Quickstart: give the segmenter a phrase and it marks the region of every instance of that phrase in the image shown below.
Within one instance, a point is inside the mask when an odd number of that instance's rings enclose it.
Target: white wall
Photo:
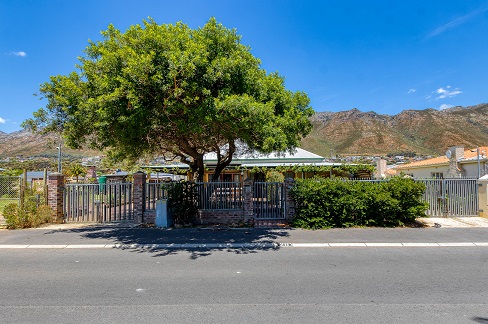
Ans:
[[[402,167],[401,169],[397,169],[398,176],[402,172],[406,174],[412,175],[415,178],[431,178],[433,172],[439,173],[443,173],[444,177],[446,178],[448,174],[449,168],[448,164],[441,166],[426,166],[422,167],[410,168]],[[469,163],[459,164],[464,172],[463,177],[476,178],[478,177],[478,168],[477,161],[473,163]],[[484,166],[482,163],[481,168],[481,174],[483,176]]]

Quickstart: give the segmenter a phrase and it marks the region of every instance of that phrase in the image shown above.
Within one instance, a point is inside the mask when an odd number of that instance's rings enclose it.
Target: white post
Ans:
[[[61,144],[57,147],[58,153],[58,173],[62,173],[61,157]]]

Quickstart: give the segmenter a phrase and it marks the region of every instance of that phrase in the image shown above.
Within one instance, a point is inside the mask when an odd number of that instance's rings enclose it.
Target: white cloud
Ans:
[[[17,52],[11,52],[11,55],[23,57],[27,56],[27,53],[23,51],[19,51]]]
[[[416,92],[416,89],[411,89],[407,92],[408,94]]]
[[[460,16],[438,27],[428,34],[424,39],[429,39],[442,33],[448,30],[464,23],[483,13],[488,10],[488,6],[484,6],[465,14],[467,15]]]
[[[442,87],[438,89],[434,92],[433,93],[437,94],[436,100],[441,99],[453,97],[457,95],[462,93],[459,88],[453,89],[451,89],[451,86],[448,86],[444,88]]]
[[[0,117],[0,124],[5,124],[6,122],[6,120]]]
[[[439,108],[439,110],[449,109],[450,108],[454,107],[453,105],[447,104],[442,104]]]

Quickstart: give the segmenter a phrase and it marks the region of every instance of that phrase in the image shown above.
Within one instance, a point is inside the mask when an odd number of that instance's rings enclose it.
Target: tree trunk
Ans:
[[[203,182],[205,169],[203,159],[203,155],[201,155],[196,158],[194,158],[193,162],[191,165],[193,176],[194,181],[199,182]]]
[[[212,176],[211,182],[217,182],[219,179],[221,172],[231,163],[232,159],[233,158],[231,158],[219,163],[218,163]]]
[[[229,166],[232,161],[236,148],[234,141],[230,140],[232,141],[229,141],[229,149],[227,153],[223,157],[220,153],[220,151],[217,151],[217,159],[218,159],[216,168],[215,169],[214,173],[211,180],[213,182],[217,182],[219,179],[221,172],[228,166]]]

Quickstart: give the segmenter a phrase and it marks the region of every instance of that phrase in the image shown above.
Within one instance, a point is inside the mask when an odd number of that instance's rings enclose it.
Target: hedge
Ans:
[[[387,181],[375,182],[317,178],[309,179],[298,179],[291,191],[292,197],[295,203],[295,215],[292,226],[311,229],[360,226],[396,227],[414,222],[416,218],[424,216],[429,205],[421,199],[425,189],[425,185],[408,178],[395,177]]]

